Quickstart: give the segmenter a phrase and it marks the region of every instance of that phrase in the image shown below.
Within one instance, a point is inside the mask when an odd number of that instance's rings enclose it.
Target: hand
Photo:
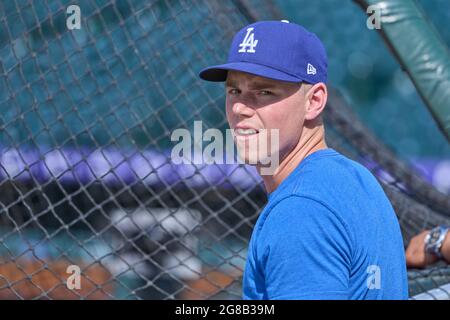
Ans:
[[[420,233],[412,238],[407,248],[406,253],[406,263],[408,267],[413,268],[424,268],[428,265],[432,264],[438,261],[440,259],[436,255],[429,253],[425,251],[425,241],[424,243],[425,238],[429,232],[429,230],[425,230]],[[450,237],[447,237],[445,240],[449,241]],[[449,248],[450,247],[450,243],[448,243]],[[449,259],[450,257],[450,251],[449,253]]]

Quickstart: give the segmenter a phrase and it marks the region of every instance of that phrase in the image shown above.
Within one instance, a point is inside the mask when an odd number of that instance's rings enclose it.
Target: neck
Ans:
[[[327,148],[325,140],[325,132],[323,124],[321,124],[311,128],[305,127],[303,128],[302,135],[297,144],[283,159],[273,175],[261,175],[267,192],[270,193],[275,190],[305,158],[316,151]],[[261,168],[257,167],[259,173]]]

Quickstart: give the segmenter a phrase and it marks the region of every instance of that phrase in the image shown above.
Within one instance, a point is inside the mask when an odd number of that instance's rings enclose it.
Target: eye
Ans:
[[[240,90],[235,88],[230,88],[228,91],[229,94],[231,95],[235,95],[240,93]]]
[[[269,95],[273,95],[273,93],[271,91],[267,90],[262,90],[258,93],[261,95],[265,96]]]

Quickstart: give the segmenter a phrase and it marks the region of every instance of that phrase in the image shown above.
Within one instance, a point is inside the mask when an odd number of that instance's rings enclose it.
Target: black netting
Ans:
[[[231,38],[240,27],[256,19],[280,19],[279,9],[273,2],[237,1],[184,1],[114,0],[78,1],[82,16],[81,30],[68,30],[66,25],[68,1],[48,0],[38,1],[14,0],[0,2],[0,206],[0,298],[49,299],[75,298],[132,299],[235,299],[241,297],[241,280],[249,237],[256,219],[267,199],[261,181],[253,168],[241,165],[175,165],[170,161],[171,133],[178,128],[193,130],[194,121],[202,119],[204,128],[226,129],[223,89],[220,85],[200,82],[196,74],[202,67],[225,60]],[[328,142],[332,147],[369,167],[382,182],[399,216],[405,241],[424,228],[449,221],[450,200],[424,181],[377,140],[352,112],[338,92],[332,91],[326,115]],[[438,266],[426,271],[410,271],[410,296],[450,283],[447,266]],[[81,267],[81,290],[69,290],[66,285],[68,265]]]

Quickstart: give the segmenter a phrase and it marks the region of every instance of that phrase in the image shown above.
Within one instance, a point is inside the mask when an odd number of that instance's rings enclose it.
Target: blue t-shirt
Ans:
[[[243,299],[408,299],[408,284],[403,242],[397,217],[389,201],[377,180],[366,168],[331,149],[324,149],[315,152],[306,157],[288,177],[270,194],[268,203],[258,218],[249,244],[248,255],[243,278]]]

